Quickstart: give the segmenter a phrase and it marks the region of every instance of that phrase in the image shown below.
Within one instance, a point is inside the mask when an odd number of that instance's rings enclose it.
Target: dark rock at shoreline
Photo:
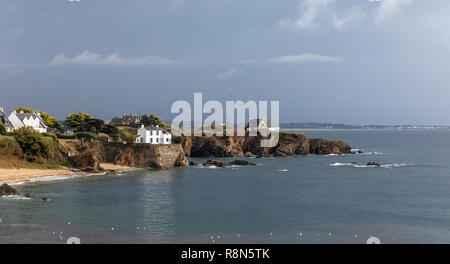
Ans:
[[[110,170],[107,170],[106,173],[106,175],[117,175],[118,173],[119,172],[113,169]]]
[[[253,166],[257,164],[253,163],[252,163],[245,160],[235,160],[229,163],[233,165],[248,166],[250,165]]]
[[[199,164],[193,161],[190,161],[189,164],[191,166],[195,166]]]
[[[215,160],[210,160],[206,161],[203,165],[208,166],[227,167],[232,166],[232,165],[233,164],[229,163],[223,161]]]
[[[93,149],[89,149],[78,155],[73,157],[71,161],[74,168],[74,169],[78,169],[84,172],[94,173],[103,172],[104,170],[100,165],[100,153],[97,151]]]
[[[32,198],[35,196],[33,196],[29,193],[25,193],[23,196],[27,198]]]
[[[147,168],[145,169],[149,170],[162,169],[163,167],[157,162],[152,160],[148,162],[147,163]]]
[[[368,165],[366,166],[373,166],[380,167],[381,165],[381,164],[374,162],[370,162],[366,164]]]
[[[0,186],[0,196],[9,195],[20,195],[20,193],[16,190],[7,184],[2,184],[4,185]]]

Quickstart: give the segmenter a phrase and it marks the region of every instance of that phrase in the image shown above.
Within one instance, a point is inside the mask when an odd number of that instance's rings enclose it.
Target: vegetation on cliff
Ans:
[[[315,154],[319,155],[330,154],[341,154],[350,153],[351,148],[346,142],[338,140],[318,139],[308,139],[304,134],[298,133],[280,133],[279,142],[277,146],[270,148],[263,148],[259,146],[263,138],[259,136],[255,137],[239,137],[235,136],[231,137],[183,137],[182,144],[186,155],[193,157],[220,157],[243,156],[279,156],[281,157],[293,155],[302,155]]]

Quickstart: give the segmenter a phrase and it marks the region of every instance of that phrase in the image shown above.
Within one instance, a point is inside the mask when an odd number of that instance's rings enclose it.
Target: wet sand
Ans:
[[[31,179],[46,177],[60,176],[81,175],[87,174],[89,173],[74,172],[69,169],[38,169],[16,168],[0,168],[0,184],[7,183],[27,182]],[[105,169],[108,170],[124,171],[135,170],[136,168],[111,164],[109,163],[104,163],[100,165]]]

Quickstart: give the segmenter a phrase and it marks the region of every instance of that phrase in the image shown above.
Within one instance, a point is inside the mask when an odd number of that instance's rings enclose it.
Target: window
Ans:
[[[169,142],[169,138],[166,138],[166,142]]]
[[[153,143],[153,138],[150,138],[150,143]]]

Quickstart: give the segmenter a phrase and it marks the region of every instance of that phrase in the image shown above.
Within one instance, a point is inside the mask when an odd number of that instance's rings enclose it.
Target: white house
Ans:
[[[247,124],[246,129],[248,132],[252,132],[256,133],[258,132],[265,131],[269,133],[273,132],[277,132],[281,129],[280,128],[278,124],[274,124],[271,119],[263,118],[265,119],[253,119]]]
[[[4,108],[2,107],[0,107],[0,124],[3,124],[5,126],[6,130],[6,132],[13,132],[13,126],[9,120],[8,116],[4,113]]]
[[[18,129],[22,127],[32,127],[36,132],[43,133],[47,132],[47,127],[42,119],[40,114],[38,113],[24,113],[22,112],[18,113],[14,111],[9,115],[9,120],[15,129]]]
[[[172,136],[171,133],[161,128],[157,125],[158,126],[150,126],[144,127],[144,125],[143,125],[137,130],[137,134],[136,143],[157,144],[171,144],[171,140]]]

